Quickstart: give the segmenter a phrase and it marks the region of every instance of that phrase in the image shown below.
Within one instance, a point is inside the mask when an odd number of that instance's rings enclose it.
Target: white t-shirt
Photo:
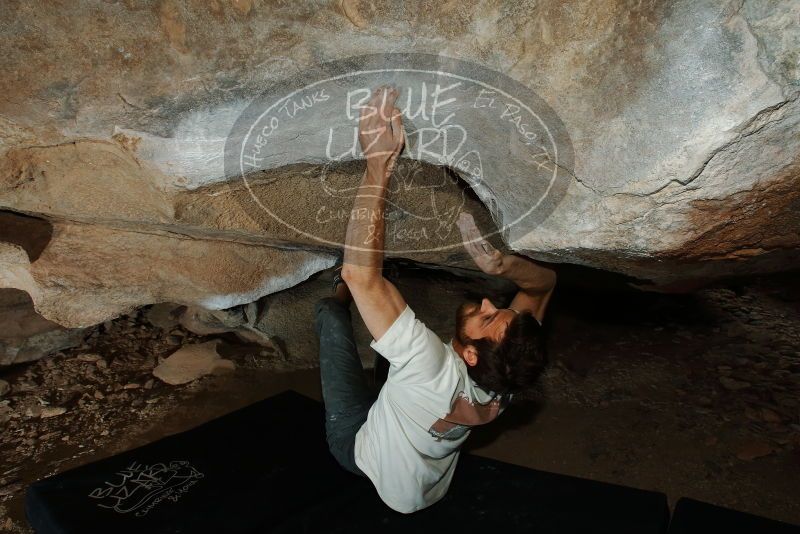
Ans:
[[[489,422],[502,412],[510,398],[505,399],[480,389],[468,376],[466,365],[453,348],[452,341],[446,344],[432,331],[416,318],[411,307],[407,306],[379,341],[371,341],[370,346],[385,357],[391,364],[387,379],[355,439],[355,463],[373,483],[381,499],[391,508],[401,513],[410,513],[434,504],[446,494],[456,467],[460,447],[467,438],[472,426]]]

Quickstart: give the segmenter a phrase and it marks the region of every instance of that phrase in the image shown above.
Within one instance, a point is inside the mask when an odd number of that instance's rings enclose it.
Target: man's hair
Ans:
[[[475,366],[467,366],[468,374],[482,389],[502,394],[518,392],[535,385],[546,367],[548,360],[542,327],[529,311],[519,313],[510,323],[502,340],[497,343],[488,338],[474,339],[469,338],[462,329],[458,334],[460,342],[464,345],[473,345],[477,351],[478,360]]]

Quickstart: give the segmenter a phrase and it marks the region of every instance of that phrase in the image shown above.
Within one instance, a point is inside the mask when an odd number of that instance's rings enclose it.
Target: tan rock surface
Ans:
[[[133,232],[100,226],[64,222],[54,224],[53,238],[37,261],[30,263],[24,250],[16,245],[0,243],[0,286],[22,289],[30,294],[37,310],[44,317],[65,326],[78,327],[93,325],[153,302],[173,302],[186,305],[197,305],[210,309],[222,309],[256,300],[261,296],[290,287],[293,283],[333,264],[333,256],[303,251],[280,250],[220,240],[205,240],[167,234]]]
[[[0,366],[16,364],[38,359],[50,353],[79,345],[83,338],[83,329],[78,328],[72,329],[63,327],[44,318],[35,312],[31,299],[21,291],[10,289],[0,289],[0,354]]]
[[[153,369],[153,375],[168,384],[175,385],[187,383],[206,375],[228,372],[235,369],[234,362],[221,358],[216,351],[218,340],[203,343],[184,346],[168,357],[160,364]]]
[[[238,115],[267,86],[299,75],[322,63],[358,55],[397,52],[432,54],[471,61],[533,91],[559,118],[574,149],[563,196],[544,220],[515,226],[503,236],[505,247],[541,260],[591,266],[630,275],[641,288],[683,292],[726,276],[779,271],[800,265],[800,225],[797,182],[800,175],[800,102],[798,98],[800,35],[798,2],[684,1],[604,2],[601,8],[583,1],[406,3],[349,1],[272,4],[245,0],[122,2],[80,0],[67,3],[4,2],[0,8],[1,83],[0,89],[0,209],[41,217],[52,223],[52,235],[27,244],[23,225],[0,236],[0,286],[24,289],[42,316],[65,326],[92,325],[144,304],[167,301],[221,310],[294,285],[329,265],[346,226],[347,199],[331,198],[322,217],[313,190],[320,162],[310,155],[308,138],[330,124],[307,119],[288,131],[257,175],[256,189],[274,202],[286,225],[244,207],[248,185],[225,174],[223,149]],[[487,231],[535,203],[526,187],[535,167],[506,169],[499,164],[486,169],[484,189],[463,200],[463,183],[445,183],[431,196],[418,189],[397,193],[397,204],[417,216],[434,206],[445,223],[458,207],[472,212]],[[449,267],[469,265],[457,246],[426,252],[431,236],[421,234],[421,217],[393,220],[389,254]],[[482,153],[502,159],[520,147],[497,134],[480,139]],[[362,170],[346,161],[327,175],[341,185],[357,183]],[[433,158],[408,151],[407,157],[425,162],[424,177],[436,177]],[[292,229],[312,225],[327,242],[320,242]],[[470,125],[470,134],[481,134],[480,122]]]

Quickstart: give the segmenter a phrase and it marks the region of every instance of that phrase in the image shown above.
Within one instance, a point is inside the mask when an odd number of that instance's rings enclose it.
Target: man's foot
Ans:
[[[341,276],[342,265],[340,264],[334,269],[333,280],[333,298],[347,307],[353,300],[352,295],[346,283]],[[400,277],[399,272],[399,268],[393,263],[387,263],[383,269],[383,275],[395,285]]]
[[[341,266],[334,271],[333,292],[333,298],[347,308],[353,300],[352,295],[345,281],[341,277]]]

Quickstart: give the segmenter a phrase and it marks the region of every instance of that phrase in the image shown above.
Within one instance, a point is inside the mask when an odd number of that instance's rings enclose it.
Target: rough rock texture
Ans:
[[[216,374],[235,370],[234,362],[221,358],[217,353],[216,347],[219,341],[214,340],[203,343],[184,346],[174,353],[153,369],[153,375],[168,384],[175,385],[187,383],[209,374]]]
[[[280,347],[276,345],[270,337],[255,326],[258,316],[258,303],[254,302],[244,306],[239,306],[223,310],[209,310],[199,307],[182,307],[180,314],[180,323],[186,329],[198,335],[210,335],[232,332],[241,340],[248,343],[253,343],[279,351]]]
[[[321,63],[368,53],[415,52],[465,59],[502,74],[535,92],[561,121],[575,155],[560,171],[566,175],[563,194],[542,220],[514,225],[502,234],[506,247],[545,261],[578,263],[638,277],[640,287],[680,291],[729,275],[782,270],[800,265],[800,100],[800,4],[793,0],[668,0],[603,2],[602,8],[581,0],[533,2],[374,2],[158,1],[145,2],[88,0],[47,4],[8,0],[0,5],[0,41],[2,48],[0,90],[0,208],[45,219],[50,222],[30,244],[19,233],[29,220],[7,215],[0,246],[0,286],[24,289],[44,317],[70,327],[93,325],[144,304],[166,301],[223,310],[291,286],[334,263],[335,244],[344,236],[349,199],[333,197],[322,219],[310,187],[320,174],[343,190],[358,183],[361,167],[346,160],[322,169],[304,137],[330,125],[300,120],[249,181],[225,173],[224,143],[239,113],[270,84],[296,76]],[[435,158],[408,149],[406,157],[427,163],[409,170],[424,187],[396,193],[404,212],[418,215],[434,204],[472,211],[485,231],[501,225],[534,203],[525,186],[526,167],[485,166],[480,188],[459,171],[477,195],[465,195],[464,184],[434,168]],[[397,221],[388,253],[444,266],[469,266],[448,227],[438,227],[453,246],[427,251],[430,234],[414,216]],[[516,153],[510,138],[477,135],[482,157]],[[273,201],[286,226],[248,208],[254,188]],[[323,235],[324,243],[292,230],[311,220]],[[452,222],[453,209],[436,213],[443,222]],[[466,122],[472,135],[481,124]]]
[[[65,326],[78,327],[96,324],[149,303],[166,301],[197,305],[211,309],[222,309],[256,300],[261,296],[286,288],[314,272],[332,266],[333,258],[302,251],[288,251],[221,240],[207,240],[119,230],[100,225],[56,222],[53,238],[36,262],[30,263],[24,249],[16,245],[0,243],[0,286],[13,287],[28,292],[42,315]]]
[[[168,331],[181,323],[178,318],[178,310],[180,306],[173,303],[159,303],[152,306],[144,313],[148,323],[165,331]]]
[[[3,327],[0,331],[0,366],[9,365],[36,360],[52,352],[78,346],[82,341],[84,332],[81,328],[69,329],[47,320],[36,313],[29,297],[21,291],[9,289],[0,289],[0,323]]]

